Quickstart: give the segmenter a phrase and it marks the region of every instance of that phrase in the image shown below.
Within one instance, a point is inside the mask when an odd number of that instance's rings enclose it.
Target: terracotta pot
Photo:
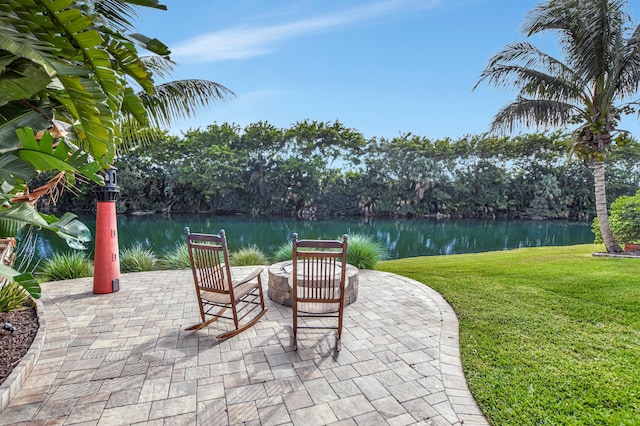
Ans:
[[[634,251],[640,251],[640,244],[630,243],[625,243],[624,250],[627,251],[631,252]]]

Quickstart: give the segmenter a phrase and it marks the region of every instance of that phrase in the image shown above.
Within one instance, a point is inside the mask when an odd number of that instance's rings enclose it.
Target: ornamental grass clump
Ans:
[[[166,269],[188,269],[191,267],[189,254],[187,246],[185,243],[179,243],[169,252],[163,254],[159,262],[162,267]]]
[[[352,265],[360,269],[373,269],[378,262],[385,259],[388,256],[386,250],[383,244],[368,236],[357,234],[353,234],[348,239],[347,262]]]
[[[157,256],[151,250],[143,248],[139,243],[130,247],[122,249],[120,253],[120,260],[121,272],[137,272],[152,271],[158,269],[159,262]]]
[[[27,303],[29,296],[22,286],[15,282],[11,282],[5,284],[0,287],[0,312],[4,313],[14,311],[22,307]]]
[[[50,259],[45,260],[40,270],[37,274],[40,280],[45,282],[81,278],[93,276],[94,270],[93,264],[84,252],[74,251],[75,252],[54,253]]]
[[[243,247],[238,250],[231,253],[230,255],[229,262],[230,266],[240,266],[261,265],[265,265],[269,262],[266,256],[257,245],[254,244],[249,246]]]
[[[287,261],[291,261],[293,256],[293,248],[291,242],[285,242],[276,248],[272,256],[272,261],[275,263]]]

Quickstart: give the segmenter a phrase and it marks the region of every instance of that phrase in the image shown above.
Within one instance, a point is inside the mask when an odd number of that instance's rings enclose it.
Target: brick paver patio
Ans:
[[[242,424],[347,425],[488,425],[469,391],[460,365],[457,316],[438,293],[419,283],[393,274],[361,270],[358,300],[346,307],[342,349],[337,356],[333,351],[334,331],[300,331],[298,352],[291,351],[291,309],[267,300],[269,311],[256,326],[226,341],[217,341],[221,323],[196,332],[183,331],[199,319],[191,274],[189,270],[122,274],[120,292],[104,295],[93,295],[91,278],[43,284],[43,298],[45,335],[38,360],[23,385],[0,415],[0,424],[111,424],[220,425]],[[266,296],[266,268],[262,278]]]

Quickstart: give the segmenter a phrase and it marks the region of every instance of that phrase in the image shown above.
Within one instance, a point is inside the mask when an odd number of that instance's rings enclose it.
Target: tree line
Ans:
[[[278,128],[266,122],[253,123],[243,128],[234,124],[213,124],[204,129],[191,130],[179,136],[166,134],[150,145],[123,153],[116,158],[117,178],[121,192],[117,207],[119,213],[150,212],[210,212],[218,214],[295,215],[304,217],[341,215],[420,216],[479,218],[555,218],[588,219],[595,215],[593,176],[581,159],[569,157],[570,136],[562,133],[530,134],[508,137],[481,135],[434,140],[409,133],[392,138],[365,138],[361,132],[346,127],[340,122],[323,122],[304,120],[286,128]],[[640,146],[633,138],[614,147],[608,159],[607,186],[613,201],[617,196],[634,194],[640,183]],[[96,201],[90,185],[62,195],[55,207],[62,211],[90,211],[95,209]]]

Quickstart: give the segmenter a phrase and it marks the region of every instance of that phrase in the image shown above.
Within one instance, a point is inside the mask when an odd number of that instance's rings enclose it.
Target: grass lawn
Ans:
[[[470,388],[483,411],[493,425],[640,425],[640,259],[620,259],[592,257],[591,252],[605,250],[599,245],[577,245],[579,246],[532,248],[477,254],[410,258],[381,262],[375,268],[407,276],[438,290],[454,308],[460,321],[462,363]]]

